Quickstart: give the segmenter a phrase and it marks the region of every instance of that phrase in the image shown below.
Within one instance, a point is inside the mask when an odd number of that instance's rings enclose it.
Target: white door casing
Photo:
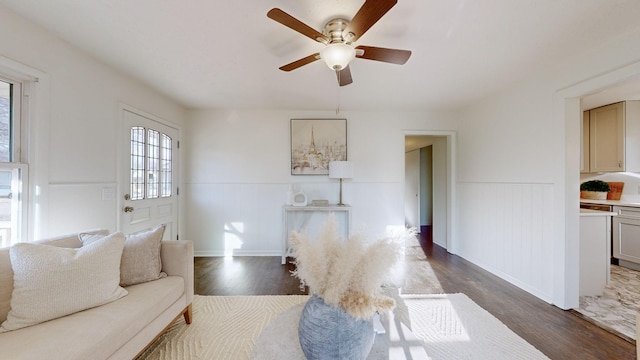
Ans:
[[[134,110],[123,108],[121,114],[123,123],[122,134],[120,164],[120,183],[119,187],[120,205],[119,228],[123,233],[128,234],[143,230],[159,224],[166,224],[163,240],[178,240],[178,198],[179,160],[178,151],[179,129],[161,120]],[[160,135],[164,134],[170,139],[170,173],[164,177],[172,183],[165,189],[171,193],[165,196],[161,195],[158,190],[150,192],[146,183],[162,177],[147,168],[148,146],[146,142],[149,137],[145,135],[144,160],[144,190],[137,187],[136,194],[132,194],[132,160],[131,149],[133,148],[131,132],[133,127],[142,128],[146,135],[149,130],[157,131]]]

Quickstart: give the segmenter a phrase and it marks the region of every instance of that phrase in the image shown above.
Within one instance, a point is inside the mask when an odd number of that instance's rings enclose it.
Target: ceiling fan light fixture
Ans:
[[[339,71],[343,69],[348,66],[349,62],[355,58],[356,53],[355,49],[351,46],[343,43],[333,43],[326,46],[321,50],[320,55],[330,69]]]

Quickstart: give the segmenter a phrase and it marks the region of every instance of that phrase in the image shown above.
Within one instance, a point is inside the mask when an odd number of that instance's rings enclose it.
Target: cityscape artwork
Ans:
[[[291,119],[291,175],[328,175],[329,172],[328,167],[330,161],[347,161],[347,140],[346,119]]]

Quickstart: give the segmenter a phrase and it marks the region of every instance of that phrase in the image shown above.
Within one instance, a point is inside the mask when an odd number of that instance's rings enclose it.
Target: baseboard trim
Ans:
[[[238,250],[234,250],[230,256],[234,257],[240,257],[251,256],[262,257],[266,256],[273,257],[281,257],[282,253],[278,251],[255,251],[247,250],[249,251]],[[222,257],[229,256],[229,254],[227,254],[223,251],[194,251],[194,257]]]

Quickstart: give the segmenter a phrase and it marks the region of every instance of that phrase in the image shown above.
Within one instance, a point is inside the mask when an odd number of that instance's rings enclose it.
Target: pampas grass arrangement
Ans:
[[[391,269],[400,259],[406,238],[415,235],[415,230],[406,230],[401,233],[386,237],[369,244],[360,233],[343,240],[338,234],[335,217],[330,215],[318,234],[318,239],[312,240],[305,233],[292,232],[290,240],[295,260],[296,270],[292,273],[301,280],[302,284],[308,286],[310,292],[322,298],[327,305],[339,307],[356,319],[368,319],[377,312],[388,311],[395,307],[395,300],[382,294],[382,285],[390,282],[393,273]]]

